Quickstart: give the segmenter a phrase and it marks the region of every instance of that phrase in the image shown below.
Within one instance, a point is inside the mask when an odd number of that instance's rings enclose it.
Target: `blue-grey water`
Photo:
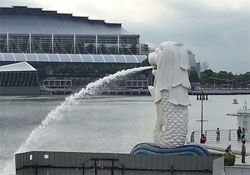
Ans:
[[[153,138],[153,131],[156,115],[154,105],[150,96],[92,96],[79,99],[77,104],[71,108],[70,112],[65,112],[62,120],[52,122],[36,137],[30,150],[70,151],[95,152],[116,152],[129,153],[133,146],[140,142],[152,142]],[[51,110],[64,101],[65,96],[21,96],[17,97],[9,96],[0,97],[0,175],[2,167],[12,160],[15,152],[26,140],[32,130],[38,126]],[[250,104],[250,100],[249,96],[244,95],[240,96],[209,96],[209,100],[204,102],[204,118],[208,120],[204,125],[204,129],[215,129],[218,127],[222,129],[235,129],[237,125],[237,120],[233,117],[227,117],[226,113],[235,113],[238,108],[242,108],[245,100]],[[197,101],[195,96],[190,96],[192,105],[189,108],[189,130],[195,130],[200,128],[200,123],[195,120],[200,120],[200,101]],[[240,103],[236,105],[231,103],[235,97]]]

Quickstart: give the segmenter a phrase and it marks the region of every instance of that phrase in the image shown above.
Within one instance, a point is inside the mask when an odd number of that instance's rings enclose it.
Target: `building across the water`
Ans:
[[[197,62],[195,56],[195,54],[190,50],[188,50],[189,60],[190,67],[191,71],[196,71],[198,75],[199,79],[200,77],[200,68],[201,70],[200,62]]]
[[[95,20],[82,16],[73,16],[72,14],[58,13],[57,11],[45,10],[41,8],[29,8],[25,6],[15,6],[11,7],[0,7],[0,65],[3,65],[20,62],[26,62],[36,68],[38,73],[40,86],[48,86],[48,88],[53,88],[65,86],[77,86],[81,87],[94,80],[102,77],[108,74],[114,73],[119,70],[140,66],[143,61],[146,60],[149,50],[148,45],[144,43],[140,43],[140,35],[131,33],[123,28],[121,23],[108,23],[103,20]]]
[[[25,61],[60,62],[132,62],[139,63],[143,57],[138,55],[146,55],[148,51],[148,44],[140,44],[140,34],[132,34],[128,32],[123,28],[121,23],[108,23],[103,20],[92,20],[87,17],[73,16],[72,14],[58,13],[55,11],[42,10],[41,8],[31,8],[20,6],[15,6],[10,8],[0,8],[0,52],[5,54],[1,54],[0,59],[2,61]],[[23,53],[23,56],[15,54],[13,56],[12,53]],[[93,56],[97,54],[101,54],[104,56]],[[135,55],[131,57],[123,56],[125,55]]]
[[[26,62],[18,62],[20,63],[16,63],[3,66],[0,66],[0,95],[22,95],[20,94],[30,95],[39,94],[40,92],[37,70],[29,64]]]
[[[87,17],[79,16],[73,16],[72,14],[58,13],[57,11],[45,10],[41,8],[29,8],[25,6],[16,6],[12,7],[0,7],[0,65],[5,65],[20,62],[26,62],[37,69],[39,84],[42,90],[58,93],[70,93],[78,90],[90,82],[123,69],[131,68],[141,66],[146,59],[149,52],[149,48],[148,44],[140,42],[140,35],[131,33],[122,27],[122,23],[108,23],[103,20],[94,20]],[[138,75],[128,77],[124,80],[120,80],[112,85],[112,90],[104,89],[102,92],[109,94],[130,93],[143,94],[148,93],[147,87],[152,84],[153,80],[150,70],[142,72]],[[200,71],[200,64],[195,62],[195,55],[190,51],[188,51],[191,69],[197,71],[199,76]]]

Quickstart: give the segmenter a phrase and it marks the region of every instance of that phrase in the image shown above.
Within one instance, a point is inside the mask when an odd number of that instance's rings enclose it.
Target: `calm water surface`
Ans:
[[[155,110],[151,97],[147,96],[138,97],[120,96],[96,96],[77,100],[78,104],[72,107],[70,111],[65,113],[63,120],[53,122],[34,140],[34,144],[30,150],[69,151],[98,152],[115,152],[128,153],[138,142],[152,142],[153,138],[153,130],[156,117]],[[34,96],[10,97],[0,97],[0,168],[4,166],[8,161],[12,160],[15,152],[19,147],[27,138],[30,132],[41,123],[41,122],[51,110],[64,101],[65,96]],[[227,113],[235,113],[238,108],[242,108],[245,100],[250,104],[250,99],[248,95],[240,96],[209,96],[209,100],[204,102],[204,118],[209,121],[204,124],[205,129],[215,129],[218,127],[222,129],[235,129],[237,125],[236,118],[226,116]],[[196,120],[200,120],[200,110],[201,102],[197,101],[195,96],[190,96],[192,106],[189,107],[189,130],[194,130],[199,129],[200,125]],[[232,102],[235,97],[240,103],[234,106]]]

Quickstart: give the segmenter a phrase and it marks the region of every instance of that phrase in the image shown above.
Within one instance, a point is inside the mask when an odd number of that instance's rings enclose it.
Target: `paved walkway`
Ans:
[[[203,146],[212,151],[217,152],[224,152],[228,145],[230,144],[231,146],[232,151],[236,156],[236,160],[235,165],[249,165],[250,167],[250,142],[246,142],[245,144],[247,153],[246,159],[246,163],[241,163],[241,148],[242,142],[240,141],[225,141],[223,142],[207,142],[206,144],[202,144]]]

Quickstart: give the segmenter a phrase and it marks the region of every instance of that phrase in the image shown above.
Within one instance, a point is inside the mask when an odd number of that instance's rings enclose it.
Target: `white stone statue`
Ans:
[[[157,118],[154,133],[154,140],[155,144],[161,147],[169,148],[173,148],[183,146],[185,143],[187,133],[188,117],[188,107],[190,103],[188,95],[188,89],[190,88],[190,84],[188,76],[189,63],[189,59],[187,51],[183,44],[168,41],[161,44],[162,45],[149,55],[149,63],[157,68],[152,72],[155,76],[154,86],[150,86],[148,87],[156,105],[157,114]]]

